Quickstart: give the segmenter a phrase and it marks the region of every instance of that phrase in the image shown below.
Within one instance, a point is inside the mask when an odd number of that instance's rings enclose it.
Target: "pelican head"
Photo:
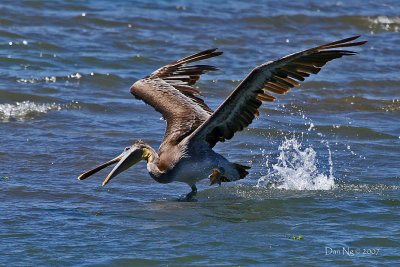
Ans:
[[[142,160],[146,160],[147,162],[152,161],[153,157],[153,152],[150,146],[143,141],[138,139],[132,146],[126,147],[122,153],[118,156],[113,159],[86,172],[79,176],[78,179],[81,180],[85,179],[101,170],[106,167],[113,164],[118,163],[109,174],[102,184],[103,186],[107,184],[110,180],[122,172],[126,170],[137,163]]]

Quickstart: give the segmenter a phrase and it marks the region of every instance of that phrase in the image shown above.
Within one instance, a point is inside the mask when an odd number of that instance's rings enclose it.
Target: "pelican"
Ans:
[[[368,41],[354,41],[361,36],[354,36],[291,54],[276,60],[267,62],[253,69],[248,75],[214,112],[200,97],[201,93],[194,86],[202,74],[219,69],[209,65],[188,65],[191,63],[222,55],[216,48],[202,51],[188,56],[160,68],[132,85],[130,91],[135,97],[150,105],[166,119],[166,131],[158,152],[145,142],[140,140],[128,147],[117,157],[99,166],[80,175],[77,179],[82,180],[110,165],[117,164],[103,181],[103,186],[119,174],[142,160],[147,161],[147,169],[151,177],[159,183],[168,183],[176,181],[187,183],[191,188],[191,192],[186,195],[185,200],[192,200],[197,192],[196,182],[206,178],[210,179],[210,185],[242,179],[247,175],[250,167],[231,162],[222,155],[212,150],[216,143],[231,139],[237,131],[241,131],[250,124],[259,113],[258,108],[265,102],[272,102],[276,100],[276,95],[283,95],[311,74],[317,74],[328,61],[346,56],[355,55],[354,51],[335,49],[363,45]]]

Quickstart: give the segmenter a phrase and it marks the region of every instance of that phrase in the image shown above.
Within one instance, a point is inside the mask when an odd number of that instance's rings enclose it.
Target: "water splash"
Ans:
[[[320,173],[317,167],[318,165],[317,152],[310,146],[304,149],[301,143],[294,137],[289,139],[285,138],[285,140],[278,148],[280,152],[276,164],[272,164],[272,170],[270,169],[268,174],[262,177],[258,180],[257,187],[265,186],[269,188],[292,190],[330,190],[335,188],[335,184],[333,174],[333,166],[331,157],[331,153],[329,148],[329,144],[326,144],[329,154],[328,158],[329,170],[329,174]]]
[[[0,121],[6,122],[12,120],[24,121],[30,116],[34,114],[41,113],[46,113],[52,110],[61,110],[61,105],[54,103],[50,103],[40,104],[29,101],[24,101],[22,102],[17,102],[14,104],[0,104]]]

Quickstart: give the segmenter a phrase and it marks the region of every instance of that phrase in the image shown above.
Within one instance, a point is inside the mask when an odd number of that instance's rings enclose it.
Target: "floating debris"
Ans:
[[[295,240],[302,240],[303,238],[303,236],[295,236],[291,235],[293,236],[289,236],[290,239]]]

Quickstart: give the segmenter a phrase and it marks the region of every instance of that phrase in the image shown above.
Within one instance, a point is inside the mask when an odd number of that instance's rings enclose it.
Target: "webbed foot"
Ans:
[[[192,191],[186,195],[179,198],[178,201],[189,202],[197,202],[197,199],[193,198],[196,196],[197,192],[197,188],[194,184],[193,186],[191,186]]]
[[[221,183],[223,172],[222,172],[218,169],[213,169],[213,170],[212,174],[208,176],[210,180],[210,185],[212,185],[216,183],[219,183],[217,184],[221,185]]]

